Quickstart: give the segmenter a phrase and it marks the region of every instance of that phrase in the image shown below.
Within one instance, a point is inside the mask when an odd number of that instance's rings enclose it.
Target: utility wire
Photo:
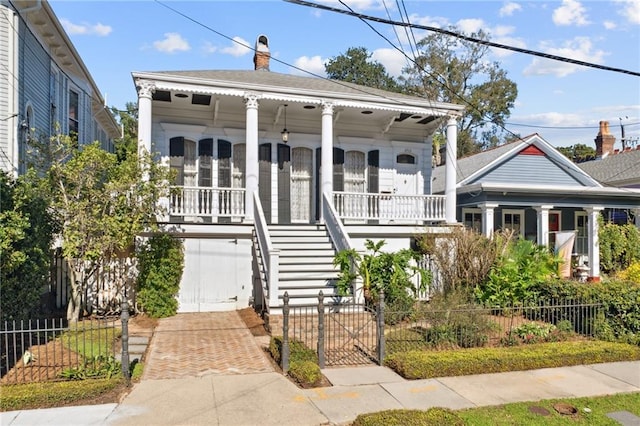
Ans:
[[[640,72],[601,65],[536,51],[497,43],[486,40],[479,39],[436,27],[400,22],[358,13],[351,10],[346,10],[302,0],[283,0],[286,2],[348,15],[364,20],[386,24],[414,28],[431,31],[491,47],[503,49],[540,57],[592,68],[637,76],[640,76]]]

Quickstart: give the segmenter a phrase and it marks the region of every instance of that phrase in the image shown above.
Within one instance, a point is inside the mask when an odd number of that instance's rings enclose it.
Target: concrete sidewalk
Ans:
[[[282,425],[332,425],[349,424],[358,414],[398,408],[427,409],[435,406],[457,409],[545,399],[581,397],[640,391],[640,361],[588,365],[527,371],[408,381],[385,367],[365,367],[326,369],[322,371],[334,386],[305,390],[299,389],[283,376],[275,372],[238,375],[211,375],[194,378],[147,380],[138,383],[121,403],[91,406],[22,411],[0,413],[0,424],[5,425]],[[620,423],[626,426],[640,425],[640,418],[627,415]]]

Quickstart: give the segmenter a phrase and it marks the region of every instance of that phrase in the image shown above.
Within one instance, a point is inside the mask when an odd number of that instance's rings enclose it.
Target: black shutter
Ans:
[[[379,150],[373,150],[368,152],[368,193],[379,193]]]
[[[333,147],[333,191],[344,191],[344,149]]]
[[[278,144],[277,153],[278,151],[278,223],[286,224],[291,222],[290,205],[290,177],[291,157],[290,146],[283,144]]]
[[[271,223],[271,148],[271,144],[269,143],[259,145],[259,196],[267,223]]]
[[[175,137],[170,139],[170,157],[184,157],[184,137]]]
[[[218,140],[218,187],[225,188],[231,187],[231,164],[232,146],[230,142],[223,140]]]

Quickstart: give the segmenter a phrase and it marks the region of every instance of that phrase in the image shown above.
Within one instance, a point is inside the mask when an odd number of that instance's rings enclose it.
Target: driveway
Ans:
[[[215,374],[241,374],[271,372],[275,371],[265,353],[236,311],[231,312],[197,313],[178,314],[172,317],[161,319],[155,329],[147,354],[143,376],[143,380],[186,378]]]

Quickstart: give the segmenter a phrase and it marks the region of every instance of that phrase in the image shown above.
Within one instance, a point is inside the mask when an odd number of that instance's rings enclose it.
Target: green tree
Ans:
[[[575,163],[579,163],[595,159],[596,153],[595,148],[588,146],[584,144],[577,144],[567,147],[558,147],[557,150],[565,156]]]
[[[48,283],[51,253],[50,253],[55,225],[49,213],[47,200],[41,195],[45,193],[41,190],[37,176],[32,172],[15,179],[0,170],[0,287],[2,296],[0,300],[0,320],[19,320],[26,319],[38,309],[40,295]]]
[[[466,106],[466,114],[458,121],[458,157],[465,156],[499,144],[504,140],[502,128],[512,109],[517,95],[517,85],[507,75],[497,62],[489,62],[486,58],[489,47],[480,44],[433,32],[418,43],[418,54],[414,64],[406,67],[400,79],[404,84],[406,92],[436,101],[462,104]],[[469,36],[477,39],[489,40],[488,34],[481,30]],[[461,32],[455,27],[450,27],[450,31]]]
[[[112,261],[128,251],[134,243],[134,238],[143,231],[155,229],[155,217],[158,198],[167,191],[168,170],[154,163],[148,154],[132,154],[119,161],[116,155],[102,150],[97,142],[77,148],[70,137],[59,135],[47,140],[34,141],[34,147],[37,154],[37,165],[45,175],[47,183],[47,192],[51,198],[51,211],[61,227],[60,235],[63,257],[70,266],[71,295],[67,313],[69,320],[77,320],[85,302],[82,298],[102,267],[109,267]]]
[[[388,74],[384,66],[377,61],[371,59],[372,54],[364,47],[353,47],[348,49],[345,53],[330,59],[325,65],[325,69],[328,78],[349,82],[369,87],[395,92],[400,92],[402,89],[393,77]]]
[[[136,102],[127,102],[124,110],[120,110],[115,107],[110,108],[112,113],[116,118],[122,127],[122,137],[115,140],[115,151],[118,159],[121,161],[129,155],[135,155],[137,151],[138,112]]]

